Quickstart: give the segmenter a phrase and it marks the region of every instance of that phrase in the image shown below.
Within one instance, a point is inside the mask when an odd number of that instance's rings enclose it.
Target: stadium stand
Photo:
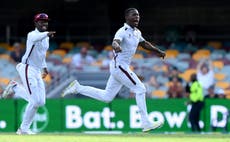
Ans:
[[[208,49],[197,49],[196,51],[190,50],[192,51],[187,52],[188,49],[184,51],[177,50],[175,47],[166,50],[167,58],[164,60],[155,57],[155,55],[147,52],[140,47],[138,47],[139,49],[135,55],[131,65],[132,69],[138,74],[142,75],[145,82],[151,73],[157,75],[157,80],[160,85],[159,89],[152,90],[152,97],[159,98],[167,98],[167,90],[170,85],[169,76],[169,67],[176,67],[180,72],[180,77],[186,82],[188,82],[192,73],[196,73],[196,66],[198,61],[203,58],[211,58],[214,67],[215,75],[216,87],[221,88],[228,92],[230,85],[230,81],[228,73],[230,69],[230,54],[220,47],[217,49],[212,51]],[[79,42],[75,45],[71,42],[63,42],[59,44],[58,48],[54,49],[50,49],[49,54],[47,54],[47,64],[49,69],[50,75],[44,80],[46,84],[47,89],[47,93],[53,92],[53,89],[58,88],[57,86],[62,86],[59,90],[57,94],[51,96],[58,98],[61,91],[65,86],[66,82],[62,80],[68,80],[68,78],[78,78],[81,83],[90,85],[101,88],[105,87],[107,78],[109,74],[109,67],[103,67],[102,61],[107,58],[109,51],[111,51],[111,45],[104,46],[104,50],[100,52],[93,49],[93,45],[87,42]],[[0,83],[3,87],[12,79],[18,79],[17,73],[15,69],[15,65],[10,62],[10,58],[9,53],[10,49],[8,44],[1,43],[0,45],[5,47],[0,48],[5,50],[0,56],[0,69],[1,67],[0,76]],[[79,52],[82,46],[86,46],[91,48],[89,54],[96,58],[96,62],[94,64],[85,66],[80,69],[72,68],[70,64],[73,55]],[[185,44],[180,44],[180,46],[188,46]]]
[[[228,55],[225,50],[220,49],[212,51],[208,49],[198,49],[194,52],[193,50],[186,52],[180,51],[176,49],[167,49],[166,53],[168,57],[163,61],[150,54],[152,56],[145,56],[150,53],[148,53],[143,50],[139,47],[140,48],[135,55],[132,63],[132,67],[134,71],[139,73],[146,72],[143,78],[147,78],[151,71],[154,74],[158,74],[157,80],[161,85],[160,89],[152,91],[152,97],[163,98],[167,98],[167,93],[166,91],[170,83],[167,76],[168,71],[168,67],[173,66],[177,67],[180,72],[181,72],[180,76],[188,83],[191,73],[197,73],[195,68],[199,60],[203,58],[211,58],[213,61],[213,65],[215,69],[215,73],[216,87],[222,88],[226,90],[229,88],[229,81],[226,79],[229,63]],[[81,83],[95,86],[100,88],[104,88],[106,83],[106,77],[102,77],[100,73],[102,71],[108,75],[108,67],[105,71],[102,67],[101,61],[111,49],[110,45],[104,47],[103,51],[98,53],[96,52],[90,54],[97,54],[93,56],[96,57],[97,61],[94,65],[90,66],[85,66],[80,70],[74,70],[79,73],[73,73],[75,77],[79,79]],[[69,70],[68,66],[70,62],[72,55],[70,50],[69,52],[62,56],[62,61],[59,56],[58,58],[51,54],[49,58],[55,58],[61,62],[60,66],[65,65],[65,68]],[[60,71],[60,69],[56,69],[52,67],[52,70]],[[79,52],[78,50],[74,53]]]

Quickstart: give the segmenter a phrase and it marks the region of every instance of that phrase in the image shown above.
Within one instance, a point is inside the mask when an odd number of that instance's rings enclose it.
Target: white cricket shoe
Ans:
[[[72,81],[66,89],[62,92],[61,96],[64,97],[67,95],[73,94],[77,94],[78,93],[77,90],[77,86],[79,86],[80,85],[78,81],[77,80],[73,80],[75,81]]]
[[[20,128],[19,127],[16,133],[18,135],[35,135],[37,133],[35,133],[30,130],[24,131]]]
[[[158,128],[162,127],[163,123],[164,125],[163,121],[158,121],[156,122],[150,123],[150,124],[143,127],[142,132],[147,132]]]
[[[14,88],[17,84],[17,82],[13,80],[11,80],[8,84],[4,91],[2,95],[2,98],[6,98],[10,95],[14,93],[13,86]]]

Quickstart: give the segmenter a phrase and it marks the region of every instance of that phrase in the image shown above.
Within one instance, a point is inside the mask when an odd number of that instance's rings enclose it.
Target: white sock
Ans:
[[[20,127],[22,130],[23,131],[27,131],[30,127],[32,123],[34,117],[36,113],[38,108],[36,107],[32,107],[34,106],[30,103],[29,103],[26,108],[24,113],[23,120],[20,126]]]
[[[137,105],[139,109],[140,114],[141,116],[142,126],[150,124],[149,123],[149,122],[147,110],[145,96],[145,94],[136,94],[135,96]]]

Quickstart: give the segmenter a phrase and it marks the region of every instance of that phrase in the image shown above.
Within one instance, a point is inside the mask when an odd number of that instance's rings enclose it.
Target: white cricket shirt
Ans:
[[[122,52],[117,53],[116,62],[122,64],[130,65],[131,61],[132,58],[135,53],[138,46],[139,42],[141,42],[145,40],[142,36],[140,30],[136,29],[138,28],[133,28],[129,26],[129,25],[125,23],[124,26],[119,29],[116,33],[114,39],[117,39],[121,41],[121,43],[120,45],[122,49]]]
[[[26,47],[26,51],[23,57],[22,58],[22,63],[27,64],[34,67],[38,69],[41,69],[47,67],[46,62],[46,53],[49,47],[49,41],[48,32],[39,32],[36,28],[35,30],[28,33],[27,38]]]
[[[202,74],[200,70],[197,72],[197,77],[198,81],[204,89],[208,89],[211,85],[213,85],[215,80],[214,79],[214,73],[211,69],[208,73],[204,74]]]

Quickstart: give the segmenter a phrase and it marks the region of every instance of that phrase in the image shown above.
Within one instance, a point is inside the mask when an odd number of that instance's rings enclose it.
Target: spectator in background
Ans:
[[[200,61],[197,66],[197,78],[199,82],[203,88],[203,94],[206,95],[208,91],[208,88],[212,86],[213,84],[214,86],[214,73],[212,63],[210,59],[204,59],[200,60]]]
[[[105,68],[109,68],[110,63],[113,59],[114,56],[112,51],[109,51],[107,54],[106,58],[102,60],[102,67]]]
[[[201,84],[197,81],[197,76],[196,74],[192,74],[190,78],[190,83],[191,83],[189,87],[188,94],[189,92],[189,104],[193,105],[192,106],[189,115],[189,120],[191,124],[192,130],[194,132],[200,132],[201,130],[200,126],[199,125],[200,113],[202,109],[204,104],[203,101],[204,97],[203,96],[203,92]]]
[[[20,62],[21,62],[22,56],[23,56],[25,51],[23,49],[21,44],[17,42],[13,44],[13,50],[10,54],[10,56],[14,64],[16,64]]]
[[[146,97],[151,98],[152,98],[152,92],[160,87],[160,85],[157,81],[155,76],[153,74],[148,81],[144,83],[144,84],[146,88]]]
[[[219,88],[216,92],[218,98],[223,99],[227,98],[226,97],[226,95],[223,89]]]
[[[117,97],[120,98],[126,99],[131,98],[133,98],[132,93],[131,95],[130,89],[125,86],[122,86],[122,87],[118,93]]]
[[[169,98],[183,98],[185,93],[185,91],[184,87],[183,87],[181,82],[180,82],[178,77],[177,76],[173,76],[171,82],[169,83],[171,83],[167,92]]]
[[[183,81],[183,80],[179,75],[180,73],[177,67],[173,66],[174,67],[170,68],[169,77],[169,81],[173,81],[171,80],[175,77],[179,78],[178,79],[178,81],[182,83]]]
[[[92,56],[88,54],[88,48],[86,47],[82,47],[80,53],[75,54],[72,58],[72,63],[71,61],[72,66],[77,68],[81,68],[85,65],[92,65],[95,61],[95,60]]]
[[[206,96],[205,94],[205,98],[218,98],[218,96],[215,92],[215,86],[213,85],[208,88],[208,92]]]

